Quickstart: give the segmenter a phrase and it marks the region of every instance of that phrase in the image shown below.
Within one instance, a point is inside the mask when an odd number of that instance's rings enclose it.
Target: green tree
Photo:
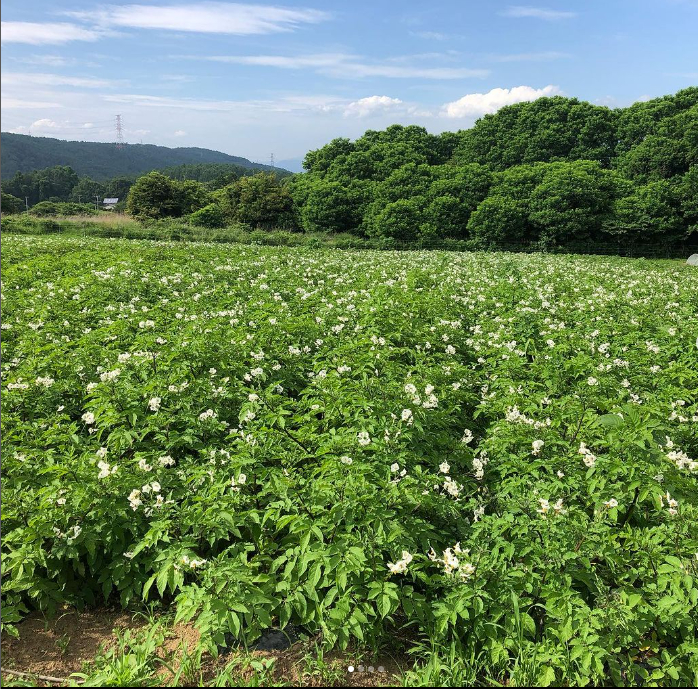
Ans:
[[[189,217],[190,222],[194,225],[211,229],[226,227],[226,217],[220,205],[215,203],[211,203],[192,213]]]
[[[680,199],[676,187],[666,180],[659,180],[640,187],[633,188],[630,194],[619,199],[615,202],[613,215],[606,224],[607,231],[633,241],[652,242],[660,241],[670,243],[685,236],[686,226],[681,213]]]
[[[292,226],[292,199],[288,188],[280,182],[274,174],[264,172],[254,175],[240,178],[233,186],[234,211],[237,220],[255,227],[266,228],[279,227],[283,228]]]
[[[23,200],[9,193],[2,192],[1,198],[0,211],[3,213],[12,214],[21,212],[25,208],[25,204]]]
[[[677,181],[675,190],[676,196],[680,205],[681,214],[685,222],[687,235],[693,238],[698,238],[698,164],[694,164],[690,170]]]
[[[424,222],[423,208],[426,202],[425,197],[415,197],[408,199],[403,199],[387,204],[374,218],[369,229],[371,236],[395,239],[399,241],[411,241],[417,239],[420,227]]]
[[[599,238],[603,226],[612,211],[615,199],[619,189],[614,172],[602,168],[600,163],[592,161],[576,161],[567,163],[552,163],[545,167],[543,180],[536,187],[530,197],[529,218],[532,224],[537,228],[540,240],[549,243],[563,244],[569,242]]]
[[[178,191],[175,181],[157,172],[153,172],[139,178],[130,189],[127,201],[127,212],[137,218],[144,220],[155,220],[170,217],[178,217],[182,216],[181,205],[181,196]]]
[[[83,203],[95,203],[97,197],[100,204],[106,196],[106,189],[104,183],[96,182],[88,177],[82,177],[73,188],[70,194],[69,200],[74,202]]]
[[[338,182],[327,180],[318,180],[307,186],[307,192],[301,214],[302,227],[307,231],[314,232],[352,232],[359,224],[359,220],[355,215],[355,208],[347,188]]]
[[[495,193],[484,199],[470,217],[468,229],[471,236],[482,248],[492,248],[505,245],[531,242],[534,238],[534,230],[529,220],[528,206],[524,201]]]
[[[614,154],[616,142],[616,114],[610,109],[574,99],[557,96],[504,107],[495,114],[488,115],[477,121],[473,128],[464,132],[460,143],[454,153],[454,160],[459,163],[477,162],[501,171],[513,166],[527,163],[585,159],[598,161],[608,167]]]

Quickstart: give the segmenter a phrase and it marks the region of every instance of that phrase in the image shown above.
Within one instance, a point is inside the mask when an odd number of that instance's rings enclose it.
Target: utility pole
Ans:
[[[28,198],[29,197],[25,196],[25,204],[27,214],[29,210],[28,202]]]
[[[116,116],[116,150],[122,150],[124,146],[123,130],[122,123],[122,117],[120,114]]]
[[[95,195],[95,201],[96,199],[95,206],[95,210],[98,210],[99,200],[99,195]]]

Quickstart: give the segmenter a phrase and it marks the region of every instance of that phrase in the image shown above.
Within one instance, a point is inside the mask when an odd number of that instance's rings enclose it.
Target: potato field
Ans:
[[[271,627],[317,637],[326,649],[450,649],[481,683],[685,685],[698,680],[698,270],[678,262],[535,254],[350,251],[7,235],[3,242],[2,299],[3,627],[8,635],[28,612],[117,605],[131,611],[154,605],[196,625],[209,649],[252,643]]]

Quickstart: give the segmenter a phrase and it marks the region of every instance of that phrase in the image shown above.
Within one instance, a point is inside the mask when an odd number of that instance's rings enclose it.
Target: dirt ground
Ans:
[[[74,610],[67,610],[48,620],[39,613],[32,613],[16,626],[21,636],[17,639],[3,635],[1,642],[2,668],[37,674],[64,677],[81,670],[83,662],[93,659],[100,647],[107,648],[114,642],[114,628],[137,628],[141,625],[128,614],[106,610],[78,612]]]
[[[136,630],[146,625],[145,620],[120,611],[104,610],[78,612],[68,609],[49,620],[39,613],[33,613],[16,626],[20,636],[19,640],[5,635],[1,641],[2,670],[14,670],[34,676],[40,675],[58,678],[67,678],[73,673],[82,671],[84,663],[91,660],[101,651],[109,649],[115,642],[114,629],[127,629]],[[409,664],[390,658],[371,660],[353,659],[350,654],[331,653],[326,655],[325,662],[336,668],[336,674],[340,679],[335,686],[393,686],[401,672]],[[254,651],[253,657],[260,660],[275,660],[270,676],[275,681],[297,686],[324,686],[324,677],[310,673],[303,659],[309,648],[301,643],[297,643],[284,651]],[[184,649],[190,653],[196,649],[200,639],[199,633],[193,626],[180,624],[168,630],[167,636],[158,654],[169,657],[171,667],[177,668],[177,656]],[[221,654],[216,659],[207,654],[203,655],[200,669],[204,684],[210,682],[219,671],[235,660],[235,652]],[[235,674],[241,685],[246,679],[253,680],[253,670],[241,663]],[[157,675],[163,686],[168,686],[172,676],[163,668]],[[22,679],[8,674],[3,679]],[[47,686],[59,686],[54,683],[37,682]],[[348,671],[349,666],[354,668],[353,672]],[[385,672],[378,672],[380,666]]]

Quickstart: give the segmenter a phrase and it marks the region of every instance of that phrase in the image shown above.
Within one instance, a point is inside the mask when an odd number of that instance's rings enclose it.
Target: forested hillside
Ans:
[[[9,179],[19,172],[27,172],[59,165],[71,167],[79,175],[102,181],[119,176],[132,176],[167,167],[206,163],[234,164],[246,168],[261,170],[273,169],[269,166],[251,162],[245,158],[201,148],[171,148],[147,144],[124,144],[123,148],[117,150],[115,144],[79,141],[69,141],[2,132],[1,137],[1,162],[2,179]]]

